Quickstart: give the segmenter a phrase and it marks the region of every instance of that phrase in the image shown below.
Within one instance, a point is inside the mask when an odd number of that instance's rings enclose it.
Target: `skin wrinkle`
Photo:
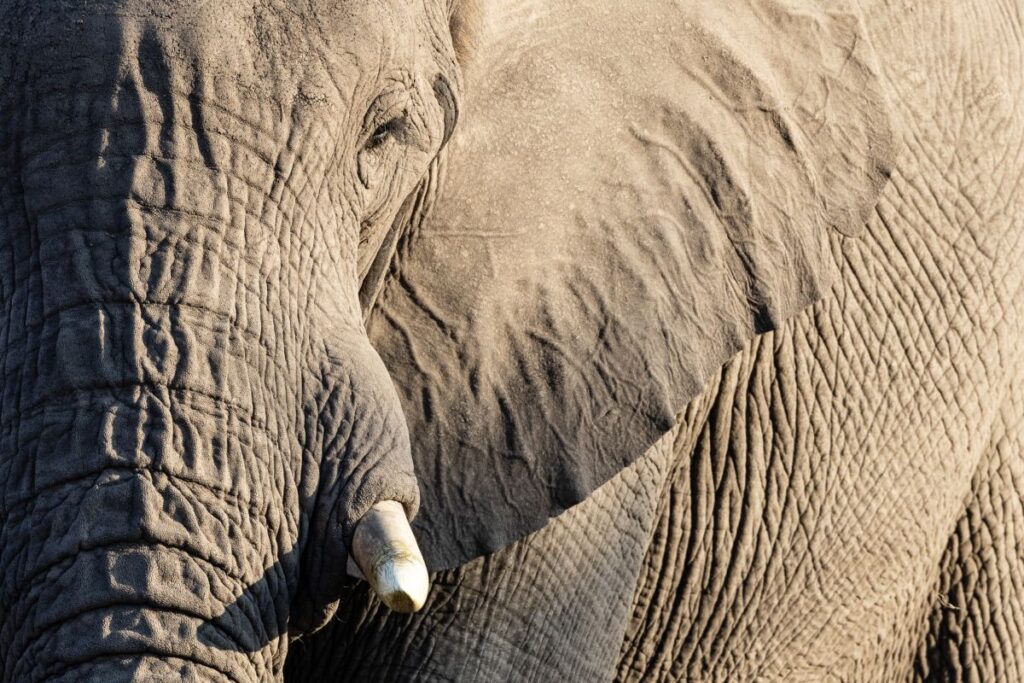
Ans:
[[[78,477],[57,483],[37,492],[36,496],[26,499],[22,504],[35,503],[41,496],[103,474],[107,476],[115,472],[142,472],[159,474],[175,481],[202,487],[222,498],[230,500],[241,508],[238,502],[240,498],[236,493],[211,486],[202,482],[183,477],[180,472],[166,472],[151,466],[144,469],[136,467],[107,467],[103,469],[85,473]],[[245,501],[245,505],[254,516],[261,516],[266,514],[265,505],[260,505],[255,501]],[[5,512],[6,516],[17,511],[20,505],[13,505]],[[44,570],[38,570],[36,574],[41,574]]]
[[[137,602],[121,602],[105,603],[90,610],[83,610],[60,622],[41,625],[38,633],[29,634],[29,642],[34,641],[43,631],[59,631],[60,626],[65,622],[79,619],[92,613],[104,611],[113,611],[120,607],[149,607],[145,601],[141,599]],[[160,607],[160,611],[169,615],[175,615],[205,623],[209,622],[209,616],[193,614],[164,605]],[[14,660],[13,675],[19,675],[19,665],[24,661],[32,662],[33,648],[26,648],[18,658]],[[164,653],[142,650],[140,648],[139,654],[155,654],[159,656]],[[74,663],[70,662],[66,668],[73,668]],[[123,654],[136,654],[130,651]],[[240,644],[234,641],[235,646]],[[221,673],[230,673],[222,670]],[[36,647],[41,646],[35,642]],[[173,655],[172,651],[168,653],[169,655]]]
[[[164,655],[158,661],[165,666],[173,661],[183,662],[187,665],[198,665],[204,676],[218,676],[210,681],[223,681],[227,683],[244,683],[244,679],[237,679],[226,675],[222,672],[215,669],[212,670],[206,667],[198,660],[184,656],[168,656]],[[65,680],[75,681],[77,676],[81,675],[83,670],[82,664],[75,667],[65,667],[52,674],[48,674],[55,683],[59,683]],[[124,658],[117,655],[109,655],[105,657],[97,657],[90,660],[87,664],[92,664],[106,660],[117,660],[121,662]],[[171,671],[165,671],[163,675],[181,675],[181,669]],[[60,675],[69,672],[73,678],[67,679],[51,677]]]
[[[242,524],[245,520],[245,516],[239,515],[233,519],[227,520],[220,524],[226,535],[230,535],[236,527],[242,526]],[[205,562],[218,562],[222,564],[239,559],[239,558],[231,558],[223,548],[218,551],[224,553],[224,557],[216,559],[210,556],[201,559]],[[47,570],[45,567],[37,570],[31,575],[23,578],[23,583],[29,583],[35,578],[43,575]],[[59,557],[55,557],[50,564],[62,562],[65,558],[74,554],[74,550],[69,550],[66,554]],[[229,573],[237,574],[240,578],[242,569],[237,566]],[[80,549],[86,548],[88,544],[80,541],[76,546]],[[204,504],[209,504],[217,499],[211,497],[206,497]],[[216,528],[209,528],[205,532],[215,532]],[[186,539],[182,542],[190,542],[194,539]],[[104,547],[113,544],[109,543],[103,543]],[[222,510],[217,514],[221,514],[226,510]],[[153,540],[156,545],[160,544]]]

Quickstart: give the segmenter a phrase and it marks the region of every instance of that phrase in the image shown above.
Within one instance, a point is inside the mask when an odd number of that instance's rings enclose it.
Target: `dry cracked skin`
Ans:
[[[1022,189],[1024,16],[1008,2],[868,0],[644,0],[304,0],[0,0],[0,681],[724,680],[794,681],[1017,680],[1024,676],[1024,253]],[[419,613],[397,614],[350,572],[412,557],[408,519],[435,584]],[[406,575],[387,565],[373,585],[385,593]],[[404,593],[392,606],[419,606]]]

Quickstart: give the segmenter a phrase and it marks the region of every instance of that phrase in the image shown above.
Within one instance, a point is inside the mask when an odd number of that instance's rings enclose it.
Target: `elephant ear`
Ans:
[[[609,3],[605,0],[549,0],[543,3],[505,2],[502,16],[493,13],[467,81],[468,101],[439,176],[440,196],[425,191],[418,201],[436,200],[428,217],[407,232],[367,326],[404,399],[423,502],[415,527],[432,570],[451,567],[514,542],[586,496],[637,458],[674,424],[675,416],[727,359],[754,336],[773,329],[826,294],[836,274],[830,231],[853,237],[862,229],[889,174],[895,146],[869,42],[856,15],[812,0],[648,0],[642,3]]]

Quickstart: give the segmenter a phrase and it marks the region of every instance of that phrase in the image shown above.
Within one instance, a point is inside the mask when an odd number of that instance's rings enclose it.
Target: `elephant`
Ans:
[[[2,681],[685,680],[1019,680],[1024,674],[1024,255],[1021,173],[1023,16],[1013,3],[882,0],[574,0],[222,0],[0,0],[0,364],[5,370],[0,402],[0,668]]]

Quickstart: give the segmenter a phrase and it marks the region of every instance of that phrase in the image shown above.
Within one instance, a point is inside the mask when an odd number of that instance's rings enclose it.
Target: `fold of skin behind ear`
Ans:
[[[410,427],[423,504],[414,526],[432,569],[453,567],[535,531],[630,463],[672,426],[676,412],[699,391],[709,374],[753,336],[768,331],[826,294],[834,276],[829,234],[857,235],[889,175],[895,148],[868,41],[856,16],[813,2],[763,0],[698,0],[684,6],[665,0],[608,9],[602,1],[558,1],[493,15],[466,85],[471,98],[450,148],[443,192],[429,221],[406,236],[368,328],[399,389]]]

